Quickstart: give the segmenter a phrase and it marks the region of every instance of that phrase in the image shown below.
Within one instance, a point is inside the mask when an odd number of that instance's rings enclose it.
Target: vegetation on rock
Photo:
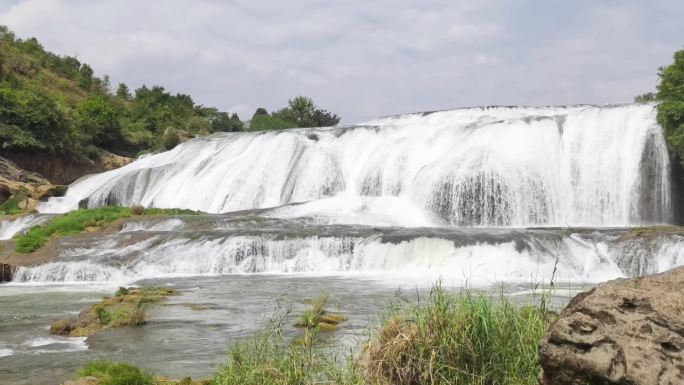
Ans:
[[[44,246],[50,239],[60,236],[73,235],[91,230],[102,229],[117,220],[137,216],[174,215],[196,215],[201,213],[195,211],[179,209],[164,209],[154,208],[105,206],[92,209],[79,209],[54,218],[44,224],[32,228],[25,233],[16,236],[15,251],[19,253],[30,253]]]
[[[96,332],[105,328],[127,326],[138,326],[146,324],[146,309],[149,304],[159,302],[167,296],[177,294],[174,290],[168,288],[145,287],[141,288],[120,288],[114,297],[106,297],[101,302],[91,306],[88,310],[81,313],[77,319],[71,320],[58,320],[51,325],[50,332],[54,334],[75,337],[89,336]]]
[[[326,310],[329,299],[329,295],[325,294],[311,300],[307,301],[311,306],[311,308],[305,310],[301,315],[295,325],[296,327],[308,330],[331,331],[336,330],[339,324],[347,320],[345,316],[339,313],[332,313]]]

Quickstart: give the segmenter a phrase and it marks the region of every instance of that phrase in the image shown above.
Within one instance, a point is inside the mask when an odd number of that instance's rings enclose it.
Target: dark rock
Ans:
[[[7,282],[12,281],[14,269],[11,265],[0,263],[0,282]]]
[[[605,283],[587,292],[577,295],[562,312],[558,320],[552,324],[540,348],[540,363],[542,367],[539,383],[546,385],[665,385],[684,384],[684,266],[659,275],[628,279],[621,279]]]

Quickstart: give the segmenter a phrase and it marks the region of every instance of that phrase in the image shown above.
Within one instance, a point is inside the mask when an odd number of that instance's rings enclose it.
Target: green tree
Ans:
[[[255,115],[250,123],[250,130],[254,131],[265,130],[274,130],[292,128],[296,128],[297,126],[294,122],[288,121],[275,116],[267,115]]]
[[[659,124],[663,127],[669,146],[673,150],[684,160],[684,50],[680,50],[674,53],[674,62],[668,66],[659,68],[660,82],[657,87],[656,99],[658,102],[658,112],[657,119]]]
[[[93,81],[94,70],[87,64],[83,64],[80,68],[78,74],[78,83],[81,88],[85,90],[89,90],[92,87]]]
[[[296,127],[316,127],[333,126],[339,123],[340,119],[337,115],[330,113],[326,110],[318,109],[312,99],[304,96],[298,96],[288,101],[288,106],[274,113],[273,116],[289,122],[293,122]]]
[[[128,87],[125,83],[119,83],[116,93],[117,97],[118,97],[124,100],[130,100],[131,96],[130,91]]]
[[[120,113],[109,103],[108,99],[103,96],[96,96],[85,101],[78,106],[76,112],[76,123],[77,127],[85,141],[97,145],[113,145],[121,136]]]

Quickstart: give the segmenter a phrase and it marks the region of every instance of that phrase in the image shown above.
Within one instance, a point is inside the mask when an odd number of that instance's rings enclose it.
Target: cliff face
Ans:
[[[0,157],[0,205],[11,199],[13,199],[18,207],[23,210],[28,211],[32,210],[40,199],[50,196],[58,195],[65,190],[62,186],[52,184],[49,180],[36,173],[27,171],[21,168],[11,161],[7,159]]]
[[[99,173],[123,166],[131,162],[133,159],[116,155],[105,151],[96,162],[84,156],[74,156],[40,153],[34,153],[14,151],[10,151],[2,155],[7,159],[12,161],[20,168],[25,170],[29,173],[38,174],[55,185],[68,185],[84,175]]]

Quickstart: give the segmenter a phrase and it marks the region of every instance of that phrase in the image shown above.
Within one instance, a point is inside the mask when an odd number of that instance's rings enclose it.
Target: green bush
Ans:
[[[99,379],[99,385],[154,385],[153,377],[148,373],[130,364],[113,362],[101,359],[90,362],[79,371],[78,377],[83,377],[92,376]]]

